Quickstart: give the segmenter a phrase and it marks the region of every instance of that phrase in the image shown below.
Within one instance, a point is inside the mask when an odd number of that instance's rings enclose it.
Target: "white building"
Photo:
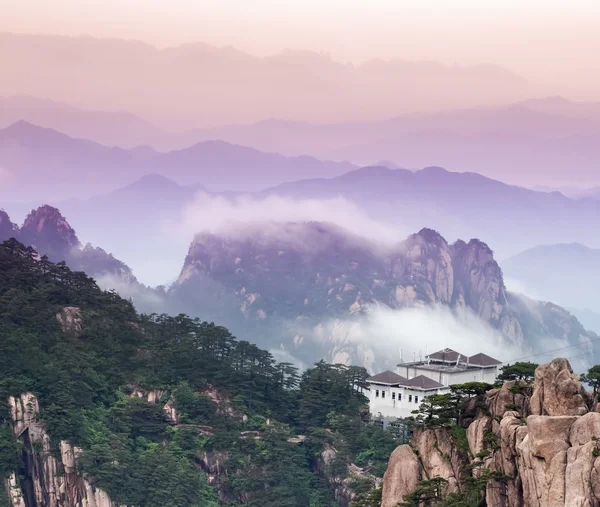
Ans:
[[[426,356],[425,361],[397,364],[397,372],[386,371],[373,376],[367,379],[369,386],[369,405],[370,413],[374,416],[383,418],[384,423],[393,419],[411,417],[413,410],[417,410],[424,397],[433,394],[442,394],[450,391],[449,386],[473,381],[492,383],[497,379],[501,362],[482,353],[469,357],[447,348]]]
[[[409,379],[390,371],[385,371],[367,379],[369,386],[369,403],[370,413],[375,416],[380,416],[384,419],[390,419],[410,417],[413,411],[418,409],[423,398],[428,395],[432,394],[449,392],[449,388],[423,375],[419,375]]]

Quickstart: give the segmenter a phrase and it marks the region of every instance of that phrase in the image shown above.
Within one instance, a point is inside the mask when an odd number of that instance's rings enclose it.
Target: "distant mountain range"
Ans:
[[[598,298],[598,288],[600,284],[600,249],[593,249],[578,243],[564,244],[541,245],[527,250],[504,261],[503,266],[505,275],[512,279],[526,291],[535,296],[555,302],[569,308],[581,310],[589,309],[600,313],[600,302]]]
[[[435,166],[415,172],[403,169],[390,169],[380,166],[356,169],[339,176],[295,181],[254,193],[210,192],[198,185],[180,185],[163,175],[149,174],[117,191],[100,193],[91,199],[46,200],[70,217],[73,225],[87,241],[104,246],[135,267],[138,273],[150,273],[151,268],[138,265],[143,260],[162,266],[167,274],[164,281],[153,278],[153,283],[161,283],[173,277],[192,235],[200,231],[187,227],[187,236],[178,237],[176,229],[190,216],[200,216],[204,225],[222,217],[211,218],[211,213],[224,214],[227,207],[235,215],[239,203],[244,201],[262,208],[266,199],[276,198],[301,212],[305,208],[310,212],[318,203],[320,212],[310,214],[310,219],[335,221],[341,219],[346,227],[353,229],[350,219],[340,215],[345,213],[336,200],[341,199],[352,206],[367,219],[387,227],[393,234],[404,235],[427,226],[441,231],[451,242],[463,237],[484,238],[500,259],[506,259],[537,245],[563,243],[581,243],[599,249],[600,202],[592,199],[578,200],[568,198],[557,192],[541,192],[513,186],[472,173],[454,173]],[[23,216],[36,204],[33,199],[24,203],[5,200],[5,206],[12,216]],[[189,208],[200,190],[207,197]],[[358,225],[353,230],[362,234],[370,231],[358,230]],[[238,220],[249,220],[247,216],[239,216]]]
[[[229,47],[220,48],[198,43],[162,49],[137,41],[126,40],[1,33],[0,38],[0,60],[3,64],[0,96],[22,94],[52,99],[99,111],[129,111],[159,125],[180,130],[196,127],[257,122],[267,117],[323,122],[380,119],[412,112],[515,102],[531,96],[527,80],[495,65],[448,65],[432,62],[411,62],[398,59],[369,61],[357,66],[336,62],[327,55],[306,51],[288,50],[262,59]]]
[[[159,153],[149,148],[124,149],[107,147],[88,140],[73,138],[51,129],[38,127],[22,120],[0,131],[0,176],[3,182],[1,193],[26,195],[30,198],[51,199],[57,196],[69,197],[83,193],[106,191],[128,183],[146,174],[156,172],[174,179],[183,184],[194,184],[200,182],[206,185],[233,186],[239,189],[256,189],[286,181],[292,181],[299,178],[341,174],[356,167],[350,163],[321,161],[311,157],[289,157],[217,141],[202,142],[185,149],[166,153]]]
[[[131,171],[139,168],[139,161],[159,156],[152,151],[177,152],[164,158],[165,165],[171,159],[184,164],[184,168],[200,163],[196,157],[203,156],[213,162],[221,156],[226,164],[229,150],[216,143],[206,154],[201,148],[189,153],[193,145],[217,140],[258,150],[266,154],[277,153],[290,157],[310,155],[319,159],[348,160],[357,165],[368,165],[383,159],[391,161],[386,165],[411,168],[438,165],[454,170],[477,172],[497,179],[528,185],[564,186],[567,180],[578,181],[582,184],[599,183],[596,170],[600,161],[600,104],[573,103],[560,98],[532,100],[513,105],[407,115],[374,122],[317,124],[271,119],[252,124],[232,125],[215,128],[171,131],[156,127],[132,114],[81,110],[65,104],[30,97],[16,96],[0,99],[0,127],[8,127],[21,120],[65,133],[74,138],[86,138],[107,147],[136,148],[126,155],[112,149],[106,156],[97,152],[88,154],[96,158],[103,156],[111,160],[115,158]],[[254,152],[243,153],[241,147],[236,156],[246,155],[252,165],[257,161]],[[104,163],[91,157],[85,164]],[[294,162],[299,165],[309,163],[302,158]],[[160,163],[153,170],[160,171]],[[296,178],[310,176],[297,174]]]
[[[594,231],[600,224],[600,203],[592,200],[583,201],[570,199],[559,193],[537,192],[520,187],[505,184],[478,174],[450,172],[440,167],[428,167],[419,171],[393,170],[383,167],[366,167],[332,178],[323,178],[283,184],[265,191],[258,195],[275,195],[296,199],[321,199],[341,196],[355,202],[373,218],[386,223],[416,229],[428,225],[444,233],[447,238],[476,237],[485,238],[501,257],[506,257],[542,243],[567,242],[581,242],[600,246]]]

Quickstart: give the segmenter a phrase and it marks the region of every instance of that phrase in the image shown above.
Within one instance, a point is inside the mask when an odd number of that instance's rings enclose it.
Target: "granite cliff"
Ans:
[[[400,446],[392,454],[383,482],[382,507],[412,505],[428,491],[435,495],[435,500],[424,505],[447,505],[452,496],[472,494],[476,501],[471,505],[485,505],[489,507],[590,507],[600,505],[600,413],[593,411],[594,404],[590,394],[585,391],[567,360],[557,359],[536,369],[534,386],[509,381],[501,387],[487,392],[474,417],[462,426],[466,438],[456,437],[462,433],[450,427],[425,427],[417,429],[410,444]],[[466,414],[473,403],[465,405]]]
[[[576,345],[592,356],[595,334],[586,331],[576,319],[565,310],[555,305],[531,300],[506,290],[501,269],[488,246],[478,239],[450,244],[436,231],[425,229],[392,246],[377,245],[329,223],[288,223],[274,224],[217,234],[199,234],[191,245],[179,278],[170,292],[171,299],[179,301],[191,313],[200,308],[212,318],[225,322],[234,329],[250,330],[258,339],[267,340],[271,337],[270,346],[283,348],[300,357],[308,343],[318,344],[320,354],[338,361],[357,361],[373,368],[376,352],[367,346],[358,344],[353,334],[374,307],[396,310],[407,308],[445,308],[460,318],[474,315],[500,335],[507,346],[528,351],[543,347],[549,339],[555,347]]]
[[[44,422],[40,418],[40,409],[37,398],[31,393],[24,393],[18,397],[10,396],[9,402],[13,431],[20,445],[21,467],[5,480],[5,489],[13,507],[118,507],[107,494],[76,472],[76,457],[82,450],[72,446],[68,441],[59,441],[58,452],[52,450],[51,440],[46,430]]]

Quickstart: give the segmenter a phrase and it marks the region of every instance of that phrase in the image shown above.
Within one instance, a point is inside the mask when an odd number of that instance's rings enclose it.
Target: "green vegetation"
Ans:
[[[589,369],[587,373],[581,375],[580,378],[581,382],[589,385],[593,390],[593,396],[596,401],[600,390],[600,365],[596,365]]]
[[[501,372],[497,379],[500,384],[509,381],[520,381],[529,383],[533,381],[535,376],[535,369],[540,365],[530,362],[514,362],[516,363],[506,365],[501,368]]]
[[[76,466],[118,503],[140,507],[209,507],[221,504],[275,507],[327,507],[335,505],[331,488],[324,474],[346,477],[349,463],[356,463],[367,473],[381,477],[395,444],[394,435],[368,423],[363,392],[368,372],[362,368],[320,363],[300,374],[292,364],[276,362],[268,352],[232,336],[226,328],[182,315],[138,315],[132,305],[113,292],[103,292],[86,274],[69,270],[64,263],[54,264],[12,239],[0,245],[0,474],[5,475],[18,468],[20,453],[9,426],[8,397],[30,391],[38,397],[43,420],[55,446],[62,438],[83,449]],[[225,470],[211,486],[201,466],[207,467],[208,456],[218,460]],[[381,494],[358,479],[360,493],[354,505],[367,505]],[[135,388],[165,394],[158,403],[150,403],[143,397],[131,396]],[[56,317],[69,307],[77,308],[65,331]],[[178,425],[170,421],[162,407],[169,400],[178,413]],[[338,451],[326,468],[320,454],[329,448]]]
[[[465,403],[472,399],[476,399],[476,408],[481,411],[487,412],[484,396],[487,391],[493,387],[491,384],[480,382],[467,382],[469,383],[450,385],[450,393],[438,394],[430,395],[424,398],[418,410],[413,411],[414,417],[414,422],[419,425],[428,427],[461,425],[461,420]]]

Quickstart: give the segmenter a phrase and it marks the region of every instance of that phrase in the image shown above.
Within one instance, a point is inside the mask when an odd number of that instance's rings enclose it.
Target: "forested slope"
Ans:
[[[179,315],[138,315],[131,304],[112,292],[103,292],[89,276],[52,262],[12,239],[0,245],[0,399],[2,403],[0,434],[0,470],[5,478],[12,477],[12,505],[31,507],[37,501],[28,484],[36,482],[35,459],[45,453],[58,455],[62,442],[75,447],[75,473],[108,494],[114,504],[141,507],[170,507],[231,505],[296,506],[369,505],[367,498],[378,484],[395,443],[392,435],[366,423],[365,397],[361,393],[367,373],[363,368],[319,363],[301,374],[292,364],[276,362],[269,353],[231,335],[224,327]],[[23,399],[23,393],[32,393],[40,409],[32,415],[49,436],[48,447],[31,445],[16,428],[13,400],[12,412],[7,400]],[[55,505],[71,507],[70,501],[63,492]],[[10,501],[6,494],[0,496],[0,505]]]

